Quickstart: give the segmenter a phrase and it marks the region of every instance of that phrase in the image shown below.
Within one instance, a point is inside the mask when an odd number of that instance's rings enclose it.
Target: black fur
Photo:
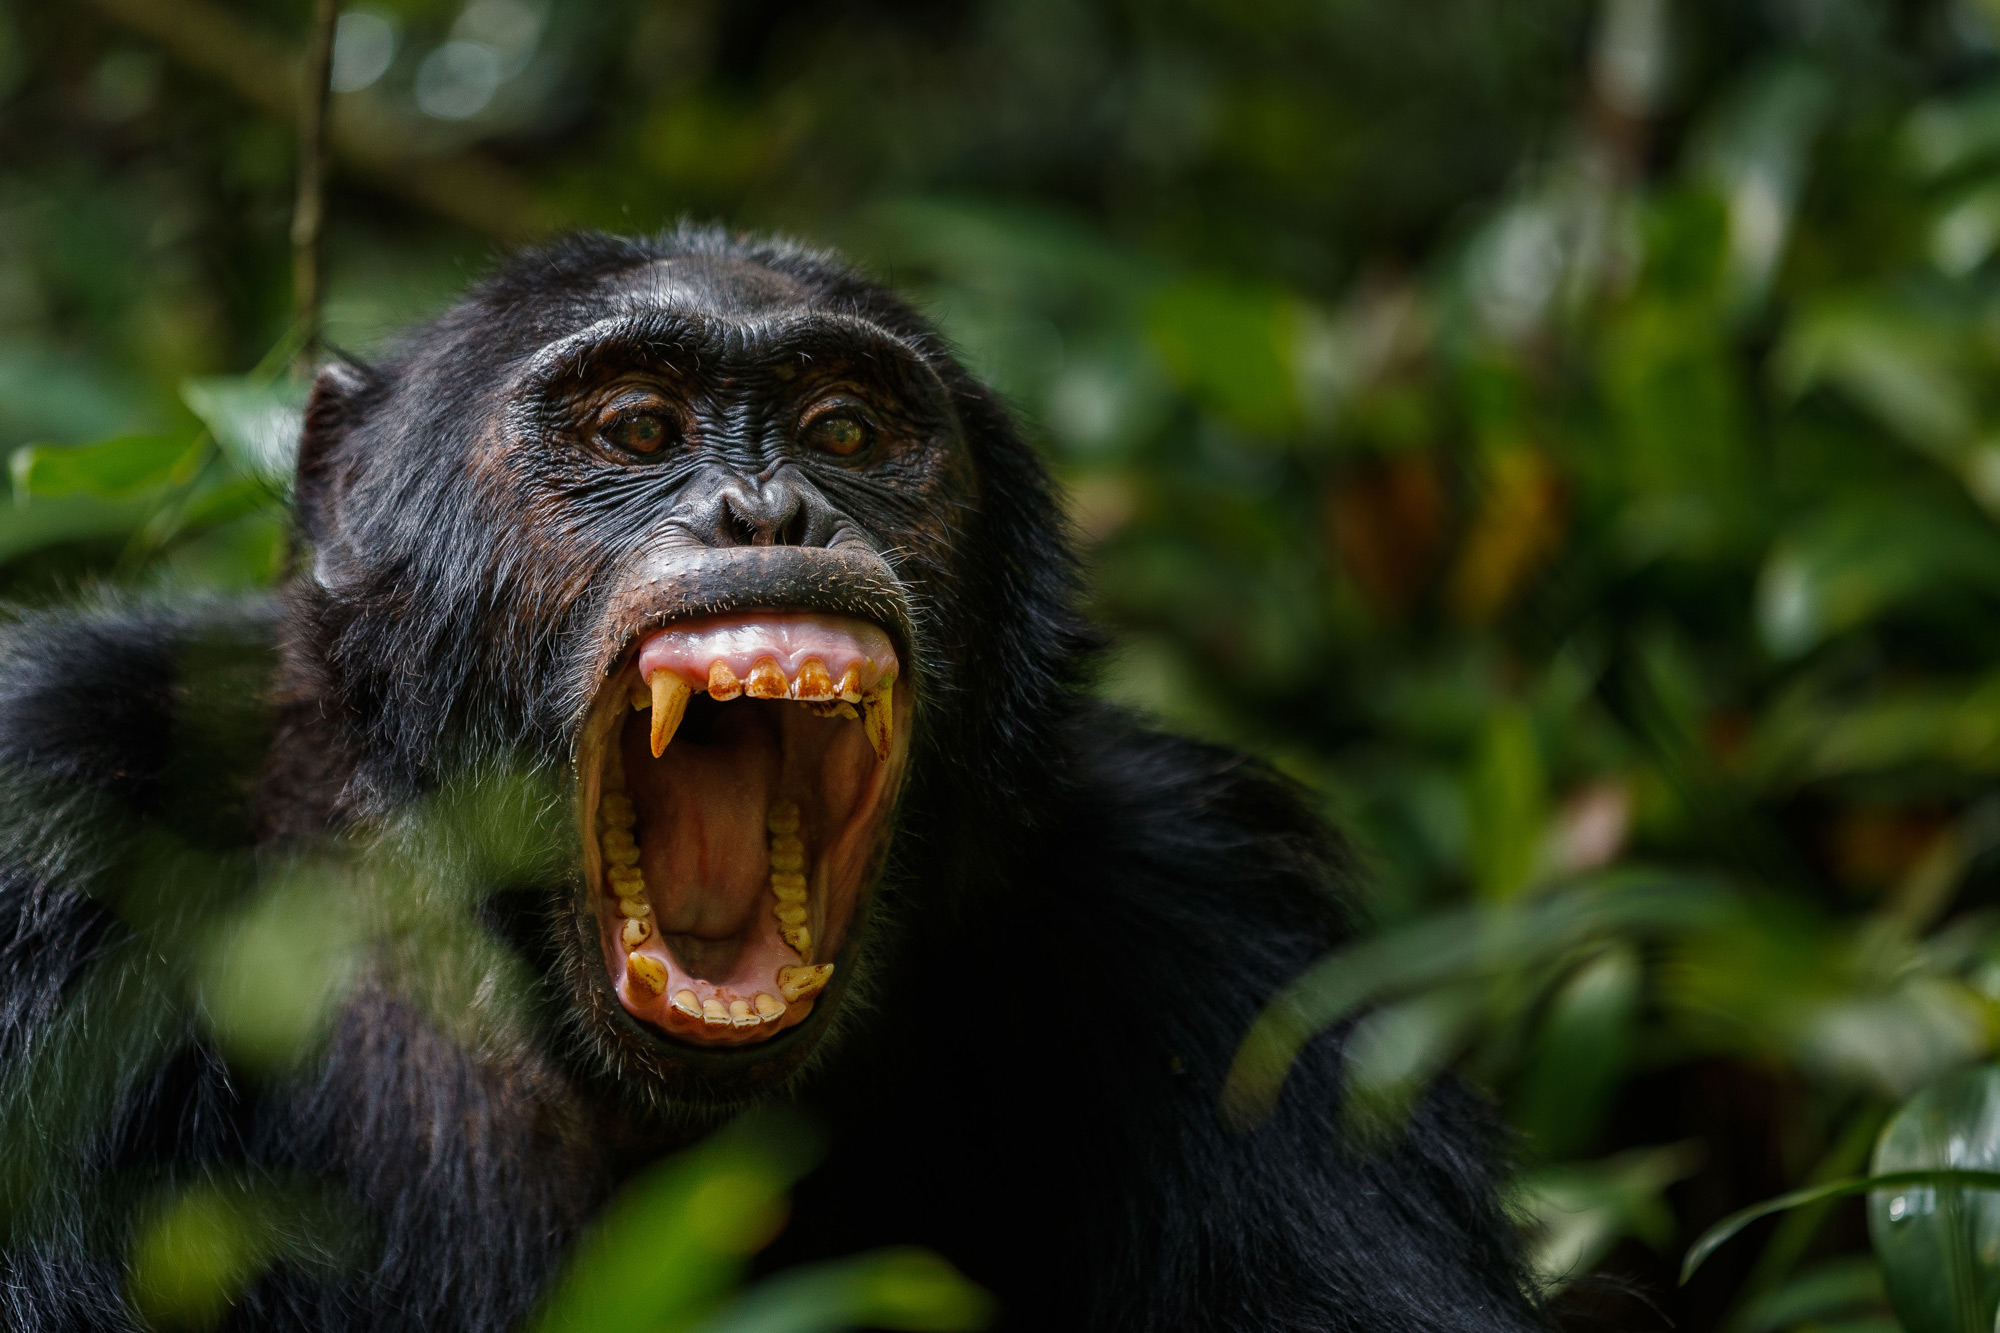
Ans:
[[[865,988],[847,997],[840,1041],[781,1089],[827,1129],[827,1159],[803,1184],[769,1267],[900,1241],[932,1246],[998,1295],[1006,1327],[1156,1330],[1515,1330],[1541,1326],[1494,1190],[1495,1122],[1456,1084],[1434,1090],[1393,1144],[1368,1152],[1342,1139],[1337,1040],[1310,1045],[1271,1120],[1245,1133],[1217,1113],[1223,1072],[1260,1004],[1343,936],[1344,859],[1289,785],[1244,757],[1157,734],[1082,694],[1093,638],[1073,614],[1074,576],[1044,474],[1001,408],[908,308],[825,257],[786,245],[684,231],[652,242],[584,237],[516,259],[381,366],[331,371],[314,401],[301,463],[300,515],[309,564],[278,605],[86,609],[18,618],[0,641],[0,1106],[7,1154],[0,1323],[24,1330],[134,1328],[122,1263],[136,1225],[163,1188],[208,1177],[275,1181],[319,1191],[359,1221],[359,1255],[290,1248],[229,1314],[239,1328],[495,1330],[517,1326],[585,1221],[636,1167],[685,1143],[707,1122],[594,1045],[563,981],[575,963],[551,925],[560,872],[517,868],[469,899],[468,975],[527,976],[527,1010],[462,1026],[409,955],[368,971],[303,1061],[245,1070],[209,1035],[190,958],[276,868],[336,841],[448,855],[397,824],[464,774],[503,760],[559,786],[577,709],[578,661],[621,541],[641,540],[619,500],[555,470],[540,479],[589,508],[588,529],[519,518],[517,472],[476,505],[459,462],[493,420],[500,386],[662,256],[710,256],[764,267],[913,346],[942,383],[974,477],[939,551],[896,547],[922,663],[921,715]],[[556,550],[584,574],[555,579]]]

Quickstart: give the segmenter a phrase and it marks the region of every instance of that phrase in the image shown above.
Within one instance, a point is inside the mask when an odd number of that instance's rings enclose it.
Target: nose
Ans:
[[[839,526],[832,508],[810,483],[789,468],[767,477],[747,478],[735,475],[707,479],[706,494],[694,502],[687,524],[711,546],[829,546]]]

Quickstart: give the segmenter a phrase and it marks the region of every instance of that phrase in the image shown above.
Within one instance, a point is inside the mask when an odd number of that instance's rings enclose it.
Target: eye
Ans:
[[[625,452],[640,455],[655,455],[668,443],[671,434],[667,418],[658,411],[642,409],[626,409],[607,412],[600,428],[600,436],[608,444]]]
[[[805,440],[810,446],[831,454],[844,457],[853,455],[865,448],[873,436],[872,427],[855,412],[848,410],[837,410],[817,417],[808,424],[805,431]]]

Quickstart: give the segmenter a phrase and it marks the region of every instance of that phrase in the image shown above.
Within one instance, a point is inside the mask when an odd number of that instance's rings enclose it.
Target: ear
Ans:
[[[363,404],[372,386],[372,378],[366,367],[337,359],[319,371],[305,409],[294,485],[294,505],[299,528],[308,541],[318,546],[332,530],[346,473],[343,445],[359,422]]]

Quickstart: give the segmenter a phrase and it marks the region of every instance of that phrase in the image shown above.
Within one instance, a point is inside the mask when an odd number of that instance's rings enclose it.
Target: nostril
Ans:
[[[727,544],[737,546],[760,545],[758,527],[731,505],[726,510],[725,521]]]
[[[808,519],[804,505],[795,505],[790,514],[779,527],[775,535],[775,543],[779,545],[797,546],[806,544]]]

